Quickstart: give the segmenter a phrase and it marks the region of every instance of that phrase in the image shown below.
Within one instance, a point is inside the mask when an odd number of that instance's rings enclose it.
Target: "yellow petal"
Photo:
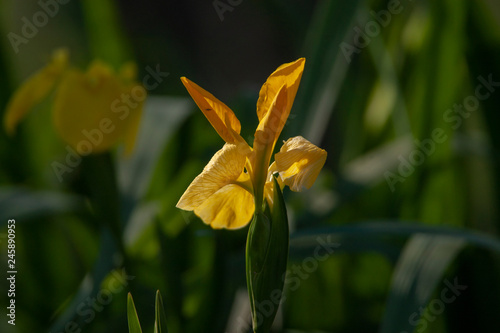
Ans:
[[[63,79],[56,94],[53,111],[53,118],[55,127],[60,136],[80,154],[84,155],[101,152],[109,149],[119,141],[126,139],[128,152],[132,148],[142,109],[143,102],[146,97],[146,92],[141,86],[123,82],[121,78],[113,72],[111,68],[101,62],[95,61],[89,67],[88,71],[84,73],[75,69],[70,70]]]
[[[288,117],[289,111],[287,107],[287,90],[286,85],[283,85],[270,106],[270,110],[260,122],[255,134],[252,159],[252,167],[255,196],[257,205],[262,204],[264,186],[267,176],[270,159],[276,142],[284,126]]]
[[[51,62],[45,67],[40,70],[25,81],[14,94],[9,103],[4,118],[4,124],[7,134],[12,135],[18,123],[22,120],[32,107],[41,102],[49,93],[66,68],[68,60],[68,51],[63,49],[55,51]]]
[[[281,87],[285,84],[287,87],[288,96],[287,94],[287,113],[289,113],[296,95],[304,68],[305,62],[305,58],[301,58],[293,62],[282,65],[271,74],[260,90],[259,97],[257,104],[257,114],[260,122],[268,112],[272,103],[279,91]]]
[[[298,136],[286,141],[280,150],[275,156],[276,167],[283,182],[290,187],[291,190],[296,192],[301,190],[303,187],[308,188],[312,186],[316,179],[326,160],[327,154],[325,150],[319,148],[302,137]]]
[[[223,148],[216,153],[204,169],[201,174],[196,177],[179,200],[176,207],[186,210],[193,210],[203,203],[212,195],[228,184],[234,183],[242,179],[241,175],[243,172],[246,160],[246,155],[242,154],[237,145],[226,143]]]
[[[194,210],[195,214],[201,218],[203,222],[215,229],[225,228],[230,229],[237,229],[243,227],[249,223],[254,213],[255,208],[252,194],[238,185],[232,184],[223,187],[212,195]]]
[[[185,77],[181,77],[182,82],[195,102],[206,117],[223,140],[229,143],[237,143],[239,141],[239,134],[241,130],[241,124],[231,109],[211,94],[196,84]]]
[[[286,85],[283,85],[279,91],[270,107],[269,111],[261,121],[260,121],[254,136],[254,143],[253,147],[255,151],[267,150],[270,149],[272,151],[277,140],[286,122],[289,115],[289,108],[287,108],[287,90]],[[269,164],[268,162],[266,165],[266,171]]]

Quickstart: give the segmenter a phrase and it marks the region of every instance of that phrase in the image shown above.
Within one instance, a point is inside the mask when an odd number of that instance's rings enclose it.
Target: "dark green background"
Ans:
[[[237,231],[211,230],[193,215],[174,208],[181,194],[223,143],[189,97],[178,77],[187,76],[230,106],[241,121],[243,137],[251,143],[257,123],[255,107],[260,87],[276,67],[301,57],[307,58],[301,85],[281,139],[302,135],[329,152],[325,167],[311,190],[300,193],[285,192],[291,228],[288,292],[276,324],[276,332],[495,332],[500,326],[499,278],[500,86],[494,86],[473,112],[455,113],[456,105],[472,101],[482,77],[500,83],[500,6],[495,0],[307,1],[236,1],[220,18],[212,1],[150,1],[74,0],[61,5],[36,34],[14,52],[8,33],[22,35],[23,17],[30,21],[42,8],[37,1],[0,1],[0,109],[3,114],[10,94],[31,74],[45,65],[54,49],[64,46],[70,50],[72,65],[83,69],[96,57],[117,68],[129,59],[137,62],[140,81],[148,72],[147,68],[157,68],[170,73],[148,96],[137,150],[128,160],[118,151],[87,157],[59,183],[50,165],[66,158],[65,144],[59,140],[51,124],[50,96],[21,123],[15,136],[9,137],[0,129],[0,270],[7,272],[7,219],[16,218],[16,327],[9,326],[4,312],[8,303],[6,278],[0,278],[1,332],[64,332],[65,325],[76,332],[127,332],[126,295],[131,291],[144,332],[152,332],[155,290],[162,292],[170,332],[243,332],[227,322],[237,322],[237,291],[245,293],[244,252],[247,228]],[[314,259],[315,250],[325,239],[339,245],[327,260]],[[466,287],[452,302],[442,301],[451,294],[444,289],[455,282]],[[131,279],[118,290],[110,287],[124,266]],[[347,45],[358,48],[348,61],[341,49]],[[402,177],[391,188],[386,177]],[[100,296],[106,304],[90,302]],[[426,309],[427,313],[418,323],[419,314]]]

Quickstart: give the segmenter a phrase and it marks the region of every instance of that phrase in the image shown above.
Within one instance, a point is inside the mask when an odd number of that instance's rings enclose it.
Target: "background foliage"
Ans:
[[[68,46],[73,64],[83,68],[95,57],[119,67],[125,60],[137,61],[140,80],[153,68],[170,73],[149,95],[135,154],[125,159],[119,151],[88,157],[59,183],[50,163],[66,158],[65,146],[52,130],[48,102],[33,111],[11,138],[0,130],[0,266],[7,271],[6,228],[8,218],[16,218],[17,305],[16,327],[8,325],[5,314],[0,321],[1,332],[127,332],[127,293],[131,291],[143,330],[151,331],[155,316],[155,291],[162,291],[169,332],[242,332],[250,310],[246,308],[244,250],[247,230],[214,232],[194,216],[174,208],[179,196],[223,143],[181,86],[179,76],[188,76],[230,106],[241,120],[243,137],[251,137],[257,124],[255,108],[259,87],[277,66],[303,56],[307,59],[304,76],[283,137],[302,135],[329,152],[326,165],[312,190],[298,194],[286,192],[292,237],[290,253],[289,290],[275,325],[278,332],[490,332],[500,328],[500,248],[499,235],[500,173],[500,92],[494,84],[473,112],[473,99],[482,80],[500,82],[500,5],[494,0],[385,1],[379,0],[331,1],[175,1],[170,2],[93,0],[57,2],[1,0],[0,109],[3,113],[9,97],[22,81],[45,64],[54,48]],[[22,34],[23,24],[44,8],[40,3],[57,6],[54,15],[15,51],[7,34]],[[327,260],[313,259],[320,238],[338,245]],[[466,287],[453,301],[443,302],[443,291],[455,282]],[[0,279],[2,314],[8,301],[6,278]],[[434,141],[434,130],[441,129],[442,142]],[[213,5],[221,3],[228,7],[222,14]],[[346,57],[346,45],[357,50]],[[463,104],[463,113],[453,111]]]

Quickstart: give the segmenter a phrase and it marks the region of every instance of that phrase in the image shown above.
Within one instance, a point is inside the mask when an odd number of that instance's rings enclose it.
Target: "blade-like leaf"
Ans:
[[[155,320],[154,333],[168,333],[167,322],[166,316],[163,304],[163,301],[160,293],[158,289],[156,293],[155,310]]]
[[[142,333],[142,331],[137,313],[133,299],[131,294],[129,293],[128,292],[127,303],[127,315],[128,321],[129,333]]]

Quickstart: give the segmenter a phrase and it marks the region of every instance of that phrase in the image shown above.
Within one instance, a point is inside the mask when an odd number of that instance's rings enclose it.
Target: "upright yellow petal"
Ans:
[[[261,120],[255,133],[252,159],[254,190],[256,198],[256,203],[259,209],[263,199],[264,185],[266,181],[271,156],[276,142],[287,120],[290,110],[287,106],[287,88],[284,84],[279,91],[265,116]]]
[[[230,229],[237,229],[243,227],[249,223],[254,213],[255,208],[254,204],[253,195],[246,190],[239,186],[234,184],[230,184],[223,187],[212,195],[198,207],[194,209],[195,214],[201,218],[203,222],[215,229],[225,228]]]
[[[327,154],[325,150],[319,148],[301,136],[288,139],[279,151],[275,156],[276,167],[283,182],[290,187],[291,190],[296,192],[301,190],[303,187],[308,188],[312,186],[316,179],[326,160]]]
[[[285,84],[283,85],[276,96],[269,108],[269,110],[259,123],[254,136],[254,142],[253,146],[254,150],[259,151],[263,149],[268,149],[272,152],[275,144],[288,118],[290,109],[287,106],[287,100],[288,92]],[[266,169],[269,164],[267,160]]]
[[[272,103],[279,91],[281,87],[285,84],[287,88],[288,95],[287,96],[287,103],[288,113],[290,112],[299,86],[305,63],[305,58],[301,58],[293,62],[282,65],[271,74],[260,90],[259,97],[257,104],[257,114],[260,122],[269,110]]]
[[[239,136],[241,129],[241,124],[231,109],[211,94],[196,84],[185,77],[181,77],[182,82],[195,102],[214,128],[224,141],[235,144],[241,140]]]
[[[193,210],[204,203],[208,198],[225,186],[229,184],[235,183],[239,180],[240,176],[244,170],[246,159],[246,155],[242,154],[237,145],[229,144],[226,143],[221,150],[216,153],[205,167],[201,174],[196,177],[182,196],[176,206],[177,207],[184,210]]]
[[[88,71],[84,73],[75,69],[69,71],[62,81],[56,95],[53,110],[53,118],[55,127],[60,136],[80,154],[84,155],[101,152],[109,149],[119,141],[123,140],[128,132],[135,136],[137,126],[146,94],[144,88],[126,83],[106,65],[96,60],[89,67]],[[128,140],[128,151],[130,151],[131,140],[129,136]]]
[[[64,49],[60,49],[55,51],[51,61],[48,65],[40,70],[25,81],[14,94],[7,106],[6,112],[4,116],[4,124],[7,134],[12,135],[18,123],[24,118],[31,108],[42,101],[49,93],[66,68],[68,61],[68,52]]]

